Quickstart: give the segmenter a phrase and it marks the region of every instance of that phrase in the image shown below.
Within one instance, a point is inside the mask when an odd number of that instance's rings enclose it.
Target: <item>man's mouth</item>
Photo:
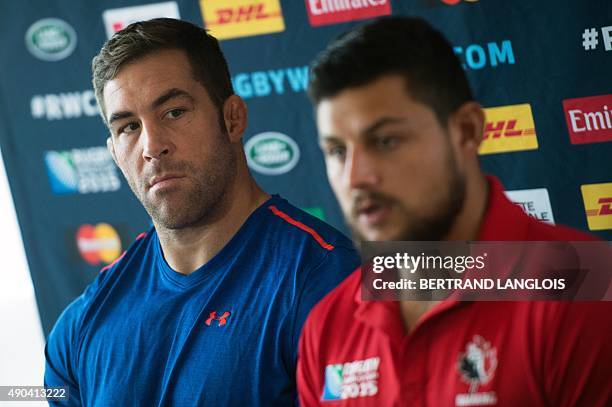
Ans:
[[[185,176],[178,174],[165,174],[163,175],[158,175],[151,178],[149,182],[148,186],[150,190],[157,190],[168,187],[172,186],[180,182]]]
[[[363,202],[357,206],[355,213],[356,213],[356,219],[358,224],[368,227],[376,227],[381,225],[387,221],[391,214],[392,207],[390,203],[377,200],[369,200]]]

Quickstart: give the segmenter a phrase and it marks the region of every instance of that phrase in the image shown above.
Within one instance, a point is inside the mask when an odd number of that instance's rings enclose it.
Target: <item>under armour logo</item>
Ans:
[[[217,320],[220,327],[226,325],[227,321],[227,319],[231,314],[231,313],[227,311],[222,314],[221,316],[217,316],[217,313],[218,312],[214,311],[210,313],[209,317],[205,322],[206,326],[211,326],[212,321]]]

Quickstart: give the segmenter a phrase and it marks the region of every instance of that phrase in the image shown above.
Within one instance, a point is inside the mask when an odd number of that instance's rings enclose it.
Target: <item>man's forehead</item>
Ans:
[[[162,88],[169,88],[178,87],[187,88],[195,82],[189,61],[185,52],[180,50],[162,50],[142,57],[128,63],[121,67],[115,76],[104,85],[103,96],[107,107],[114,99],[136,96],[140,99],[156,97],[155,93],[163,92]]]
[[[319,132],[321,136],[339,131],[358,133],[366,132],[377,124],[389,125],[400,124],[415,124],[421,122],[433,114],[431,108],[423,103],[416,100],[409,95],[403,87],[392,86],[404,83],[397,80],[402,78],[388,77],[360,87],[349,88],[331,97],[322,99],[316,106],[316,119]]]
[[[195,102],[194,97],[186,90],[178,88],[170,88],[161,91],[157,96],[150,100],[136,104],[137,108],[144,108],[151,111],[165,105],[169,100],[185,99],[191,103]],[[123,105],[118,101],[116,110],[113,106],[109,111],[107,120],[110,125],[115,121],[135,115],[135,112],[131,108],[132,106],[128,103]]]
[[[162,105],[168,100],[180,98],[187,98],[192,102],[197,99],[193,92],[195,84],[191,84],[175,80],[169,78],[167,81],[157,81],[149,86],[142,83],[135,87],[133,83],[109,82],[104,89],[103,97],[106,108],[106,115],[108,119],[118,112],[134,112],[142,110],[152,110]]]
[[[316,112],[316,116],[318,129],[321,136],[333,134],[342,131],[348,131],[356,133],[361,133],[367,131],[372,126],[381,121],[386,124],[398,121],[388,119],[397,119],[405,117],[405,112],[401,110],[378,105],[370,105],[366,102],[361,103],[350,98],[342,100],[336,100],[330,99],[321,101],[317,107]]]

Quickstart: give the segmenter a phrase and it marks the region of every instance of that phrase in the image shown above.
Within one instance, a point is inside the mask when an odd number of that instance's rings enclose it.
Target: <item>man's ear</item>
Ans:
[[[241,141],[242,136],[246,129],[248,120],[248,116],[246,104],[242,98],[237,95],[232,95],[226,99],[223,109],[224,122],[230,141],[234,143]]]
[[[458,146],[462,151],[472,153],[476,155],[483,138],[483,133],[485,122],[485,117],[484,110],[477,102],[471,101],[462,105],[453,113],[449,119],[449,125],[456,131],[458,138]]]
[[[106,141],[107,148],[113,160],[118,167],[118,164],[114,148],[114,144],[112,138],[112,136],[109,136]]]

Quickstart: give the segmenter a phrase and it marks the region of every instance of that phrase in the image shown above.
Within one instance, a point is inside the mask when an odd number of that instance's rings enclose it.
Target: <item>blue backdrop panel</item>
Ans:
[[[98,115],[91,84],[90,61],[111,33],[135,20],[164,16],[178,17],[208,28],[221,39],[221,45],[229,61],[236,92],[248,102],[250,122],[245,137],[245,148],[254,177],[269,192],[278,193],[341,229],[346,230],[328,184],[316,137],[311,107],[305,94],[310,60],[337,34],[378,15],[421,15],[447,35],[463,63],[477,97],[487,109],[488,133],[481,160],[485,169],[501,178],[513,199],[535,217],[592,232],[607,240],[612,239],[612,143],[610,70],[612,59],[612,8],[607,0],[576,1],[432,0],[182,0],[154,3],[125,0],[96,2],[68,0],[5,1],[0,4],[0,144],[19,219],[45,334],[49,331],[62,309],[83,290],[101,268],[112,262],[151,223],[104,148],[107,131]]]

